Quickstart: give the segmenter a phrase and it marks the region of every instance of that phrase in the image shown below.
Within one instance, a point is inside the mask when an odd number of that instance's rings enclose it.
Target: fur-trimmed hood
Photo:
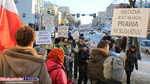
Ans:
[[[92,62],[97,62],[103,58],[104,57],[112,56],[112,54],[111,53],[100,48],[96,48],[98,49],[92,49],[90,52],[90,57],[92,58],[90,58]]]
[[[14,72],[20,76],[28,76],[32,74],[38,70],[36,69],[38,69],[43,66],[44,61],[45,63],[46,58],[42,57],[44,56],[37,55],[37,53],[35,49],[33,48],[27,48],[16,46],[14,46],[9,49],[10,50],[5,49],[3,52],[2,57],[2,61],[7,63]]]

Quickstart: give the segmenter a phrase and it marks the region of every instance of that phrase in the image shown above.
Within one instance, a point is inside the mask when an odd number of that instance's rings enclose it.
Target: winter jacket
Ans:
[[[104,69],[103,64],[106,59],[110,56],[112,56],[112,54],[111,53],[100,48],[96,48],[98,49],[92,49],[90,53],[90,57],[91,57],[88,63],[88,70],[89,76],[88,74],[89,80],[90,80],[92,84],[96,84],[96,82],[98,82],[100,80],[105,79],[104,76],[103,71]]]
[[[138,66],[137,62],[136,53],[131,53],[128,49],[127,54],[127,56],[125,66],[125,70],[130,71],[132,72],[134,69],[134,64],[137,71],[138,70]]]
[[[19,78],[19,77],[23,78],[23,76],[28,76],[30,78],[39,78],[39,81],[33,81],[33,84],[51,84],[51,79],[48,74],[47,71],[46,65],[45,62],[46,59],[41,56],[37,55],[37,54],[36,50],[32,48],[28,48],[16,46],[13,46],[15,47],[11,47],[8,51],[7,49],[4,50],[2,55],[0,57],[0,77],[5,77],[16,78],[14,77]],[[2,81],[0,81],[0,84],[6,84]]]
[[[122,46],[122,48],[126,48],[126,44],[127,38],[125,37],[123,37]]]
[[[53,71],[50,72],[50,75],[50,76],[52,80],[52,84],[67,84],[67,77],[65,72],[65,68],[61,62],[57,59],[53,58],[49,58],[49,59],[46,63],[47,68],[47,72],[48,72],[51,70]],[[51,69],[53,69],[56,68],[58,69],[53,70]],[[56,67],[61,67],[59,68]]]
[[[82,49],[78,52],[78,56],[79,68],[80,70],[78,71],[87,72],[88,68],[88,63],[86,63],[86,60],[89,60],[89,50],[85,51]],[[81,68],[80,69],[80,67],[81,67]]]
[[[73,51],[76,53],[78,53],[79,50],[82,49],[82,45],[85,43],[80,44],[82,43],[78,42],[77,42],[76,46]]]
[[[121,46],[122,48],[122,39],[117,39],[115,43],[116,47],[120,48]]]

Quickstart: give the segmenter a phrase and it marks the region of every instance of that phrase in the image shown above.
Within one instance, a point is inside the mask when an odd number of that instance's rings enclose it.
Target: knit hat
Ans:
[[[55,44],[57,44],[62,41],[58,38],[55,39]]]
[[[70,36],[69,35],[68,40],[73,40],[73,38],[74,37]]]
[[[47,52],[47,50],[43,48],[41,48],[37,46],[33,48],[37,51],[38,56],[39,55],[41,55],[44,56]]]
[[[52,50],[51,51],[48,55],[48,58],[55,58],[58,59],[62,64],[64,61],[64,51],[62,49],[56,48]]]

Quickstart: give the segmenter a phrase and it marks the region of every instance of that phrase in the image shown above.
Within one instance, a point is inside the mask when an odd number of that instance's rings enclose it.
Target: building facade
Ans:
[[[20,18],[22,22],[27,21],[29,22],[29,26],[35,29],[36,30],[38,30],[37,27],[39,24],[39,19],[40,9],[40,5],[42,8],[43,4],[42,6],[43,3],[43,0],[14,0],[15,4],[19,14]]]

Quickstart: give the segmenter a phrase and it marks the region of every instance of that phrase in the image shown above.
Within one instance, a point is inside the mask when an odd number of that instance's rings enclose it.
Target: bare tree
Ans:
[[[136,57],[141,60],[140,51],[139,47],[140,49],[138,39],[137,37],[133,37],[134,43],[134,44],[137,48],[137,50]],[[134,8],[136,0],[131,1],[133,0],[129,0],[130,4],[130,7],[133,8]]]

